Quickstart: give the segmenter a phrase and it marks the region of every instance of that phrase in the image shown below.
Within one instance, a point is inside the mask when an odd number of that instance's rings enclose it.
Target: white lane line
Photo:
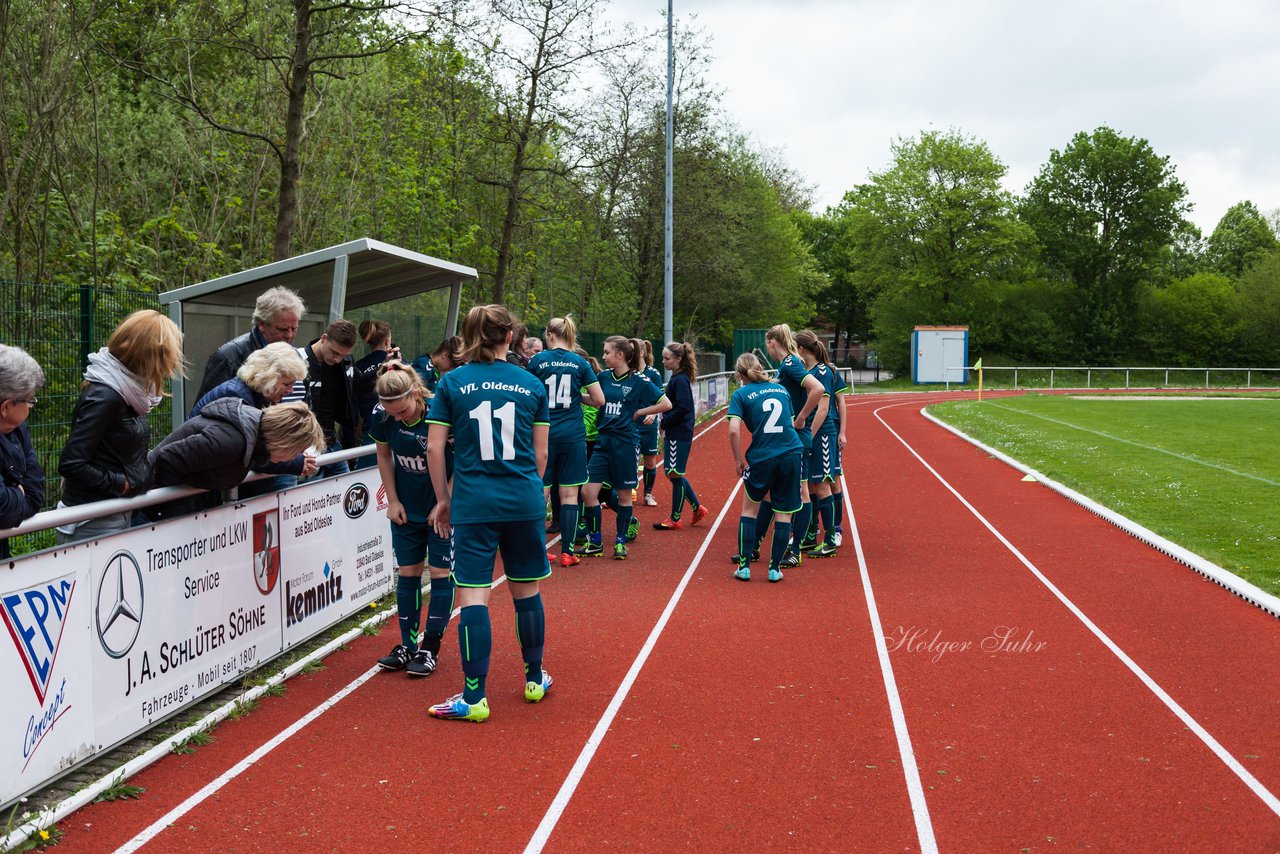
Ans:
[[[542,851],[583,777],[591,761],[663,631],[681,597],[730,508],[735,506],[734,501],[742,485],[739,479],[689,566],[643,646],[591,734],[554,799],[525,849],[526,854],[535,854]]]
[[[1190,730],[1276,815],[1280,817],[1280,798],[1273,794],[1213,737],[1208,731],[1185,710],[1071,600],[1064,594],[963,496],[879,415],[891,405],[873,411],[878,421],[1001,543],[1073,614]]]
[[[378,673],[381,669],[376,665],[296,722],[261,746],[230,769],[209,783],[116,850],[116,854],[126,854],[136,851],[210,796],[222,788],[289,738],[336,704]]]
[[[1159,453],[1226,473],[1257,481],[1272,486],[1280,486],[1280,482],[1264,477],[1241,471],[1222,465],[1202,460],[1192,456],[1133,441],[1104,432],[1045,415],[1001,405],[993,402],[990,406],[1012,413],[1036,418],[1151,452]]]
[[[234,766],[209,783],[116,850],[116,854],[126,854],[136,851],[176,821],[233,780],[284,742],[380,672],[381,668],[375,665],[315,708],[305,716],[280,732]],[[493,587],[497,587],[506,581],[505,575],[501,575],[494,582]],[[458,617],[461,608],[454,608],[450,619]]]
[[[856,520],[850,499],[847,484],[842,474],[844,503],[857,558],[876,648],[886,692],[919,842],[922,854],[936,854],[938,848],[918,768],[882,627]]]

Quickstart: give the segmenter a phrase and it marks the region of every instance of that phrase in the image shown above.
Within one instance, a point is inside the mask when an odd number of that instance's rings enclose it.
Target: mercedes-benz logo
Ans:
[[[115,553],[105,565],[98,588],[95,620],[97,633],[103,649],[110,657],[118,659],[129,653],[139,634],[144,608],[144,592],[142,574],[138,563],[130,552],[122,550]]]

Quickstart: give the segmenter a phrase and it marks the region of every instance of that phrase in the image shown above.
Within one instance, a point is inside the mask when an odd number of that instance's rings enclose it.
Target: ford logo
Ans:
[[[363,483],[357,483],[348,488],[343,498],[343,508],[347,517],[354,519],[360,517],[367,509],[369,502],[369,490]]]

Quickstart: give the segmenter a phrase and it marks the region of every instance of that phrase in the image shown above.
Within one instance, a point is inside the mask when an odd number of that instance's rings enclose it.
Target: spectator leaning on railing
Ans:
[[[45,383],[44,374],[39,364],[24,351],[16,347],[0,345],[0,465],[3,476],[3,487],[0,491],[0,530],[15,527],[40,510],[44,496],[44,474],[38,462],[25,423],[36,401],[36,393]],[[11,555],[8,539],[0,539],[0,559],[7,559]]]
[[[323,443],[323,434],[314,416],[304,403],[279,404],[260,410],[235,397],[225,397],[211,402],[198,415],[182,424],[149,454],[154,486],[184,485],[211,490],[229,489],[238,485],[250,471],[267,465],[291,460],[307,448]]]
[[[63,479],[63,495],[59,507],[80,505],[101,500],[135,495],[145,490],[148,477],[147,453],[151,438],[146,414],[160,402],[167,378],[182,372],[182,333],[171,319],[150,308],[130,314],[112,333],[106,346],[90,356],[79,399],[73,412],[70,434],[60,457],[59,472]],[[58,527],[59,544],[113,534],[130,528],[131,512],[123,512]]]

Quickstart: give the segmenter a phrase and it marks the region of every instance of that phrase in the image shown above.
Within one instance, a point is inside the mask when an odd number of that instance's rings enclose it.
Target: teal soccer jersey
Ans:
[[[597,428],[599,434],[612,436],[636,446],[639,441],[639,434],[634,416],[637,411],[655,404],[665,396],[663,390],[643,376],[629,371],[619,378],[606,369],[597,376],[605,399],[605,406],[599,410]]]
[[[428,424],[425,417],[411,424],[400,422],[388,415],[379,404],[374,409],[369,435],[377,444],[389,446],[394,464],[396,493],[405,510],[408,521],[425,522],[436,503],[436,497],[428,469],[427,447],[428,441]],[[446,460],[450,452],[446,447]]]
[[[549,425],[549,412],[545,386],[525,369],[504,361],[491,363],[475,362],[455,369],[441,376],[426,421],[450,427],[454,440],[454,485],[452,493],[451,519],[456,524],[467,524],[544,519],[545,507],[532,438],[534,424]]]
[[[809,375],[813,376],[822,384],[824,396],[828,398],[829,404],[828,413],[819,429],[819,434],[829,436],[838,435],[839,425],[836,413],[837,405],[835,394],[837,387],[843,385],[835,371],[828,365],[824,363],[815,363],[814,367],[809,371]],[[811,431],[816,414],[817,408],[806,419],[806,427]]]
[[[551,422],[548,440],[552,443],[573,442],[586,442],[586,435],[582,414],[581,391],[599,382],[587,360],[575,353],[558,348],[541,351],[531,359],[527,369],[546,385]]]
[[[804,449],[792,422],[794,416],[789,392],[780,383],[770,382],[748,384],[735,391],[730,400],[727,417],[740,419],[753,436],[745,455],[748,466]]]
[[[788,354],[779,365],[777,379],[789,394],[793,416],[802,410],[809,394],[803,389],[803,382],[808,373],[799,357]],[[813,413],[811,413],[803,429],[799,431],[801,441],[808,445],[807,441],[811,436],[809,429],[812,422]]]

